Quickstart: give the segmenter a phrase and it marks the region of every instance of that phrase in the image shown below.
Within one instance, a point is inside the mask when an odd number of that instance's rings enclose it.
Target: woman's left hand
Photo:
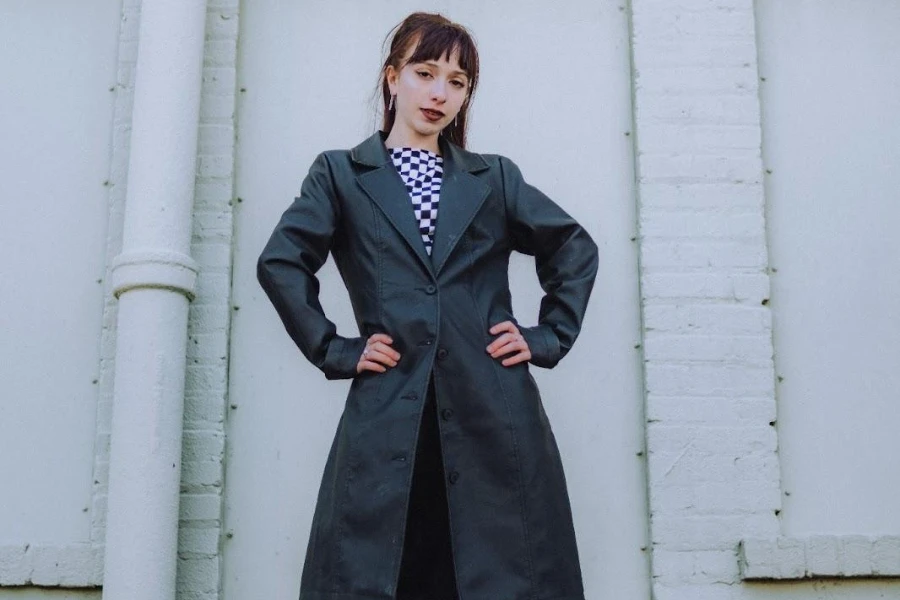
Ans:
[[[489,331],[492,335],[497,335],[503,332],[500,336],[487,346],[486,351],[494,358],[498,358],[509,354],[514,353],[501,361],[502,366],[508,367],[523,362],[529,361],[532,356],[527,343],[514,323],[510,321],[505,321],[491,327]]]

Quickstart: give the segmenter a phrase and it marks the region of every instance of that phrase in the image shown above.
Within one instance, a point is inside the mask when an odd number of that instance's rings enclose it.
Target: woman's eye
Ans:
[[[416,73],[422,77],[429,77],[431,74],[429,72],[425,71],[419,71]]]
[[[465,87],[465,84],[463,82],[456,80],[455,80],[451,83],[455,86],[459,88],[461,88]]]

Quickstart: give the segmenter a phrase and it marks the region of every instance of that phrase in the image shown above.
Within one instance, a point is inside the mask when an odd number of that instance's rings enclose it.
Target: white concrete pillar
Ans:
[[[189,255],[198,130],[206,8],[206,0],[145,0],[142,4],[122,255],[114,260],[112,271],[114,293],[119,297],[103,596],[104,600],[158,600],[175,598],[184,382],[188,307],[195,283],[197,267]]]

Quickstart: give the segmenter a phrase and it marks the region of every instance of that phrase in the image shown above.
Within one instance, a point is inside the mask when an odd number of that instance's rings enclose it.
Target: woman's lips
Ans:
[[[432,122],[435,122],[439,120],[444,117],[444,113],[430,109],[426,109],[422,108],[424,109],[420,109],[426,119]]]

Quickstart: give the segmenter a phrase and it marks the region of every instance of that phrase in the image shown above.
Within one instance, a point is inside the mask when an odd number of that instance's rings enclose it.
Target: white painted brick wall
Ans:
[[[0,546],[0,586],[64,586],[74,588],[92,588],[102,584],[106,525],[113,387],[115,368],[117,305],[110,286],[109,270],[99,282],[105,289],[100,341],[100,361],[97,380],[98,394],[92,487],[90,536],[88,542],[60,545],[29,544],[18,546]],[[107,266],[121,251],[129,155],[135,66],[137,58],[140,0],[123,0],[119,31],[116,80],[108,92],[115,95],[109,174],[104,184],[108,191],[108,216],[105,254]]]
[[[779,534],[780,485],[775,424],[774,374],[765,228],[760,116],[752,0],[632,0],[632,28],[636,159],[638,176],[641,295],[643,315],[648,458],[653,588],[656,600],[711,600],[738,598],[734,584],[741,580],[737,545],[746,536],[773,537]]]
[[[223,497],[224,429],[227,391],[228,335],[231,311],[230,298],[234,146],[234,122],[238,13],[238,0],[210,0],[208,7],[195,204],[195,218],[191,253],[200,266],[197,294],[190,310],[185,399],[182,483],[179,542],[178,597],[188,600],[212,600],[220,597],[220,549]],[[110,179],[110,217],[107,250],[108,264],[121,251],[134,81],[141,0],[127,0],[123,3],[113,146]],[[97,447],[95,467],[92,542],[102,545],[105,535],[106,498],[115,349],[116,302],[107,286],[102,339]]]
[[[190,307],[187,355],[178,564],[177,595],[181,600],[213,600],[219,598],[221,587],[221,555],[227,385],[231,307],[232,223],[235,130],[236,66],[239,0],[210,0],[208,4],[192,243],[191,254],[200,266],[196,297]]]
[[[777,513],[781,505],[772,358],[772,317],[765,304],[769,291],[760,146],[761,134],[752,0],[632,0],[636,163],[638,176],[641,291],[644,338],[648,466],[654,600],[718,600],[742,598],[740,577],[800,576],[810,573],[891,573],[900,547],[896,538],[816,537],[801,541],[779,537]],[[201,268],[189,322],[179,543],[178,595],[181,600],[218,600],[221,589],[222,518],[230,304],[238,0],[209,0],[208,8],[192,253]],[[136,58],[140,0],[124,0],[120,39],[113,150],[109,181],[110,219],[107,255],[110,260],[120,252],[129,148],[134,66]],[[108,292],[103,324],[91,542],[101,545],[105,535],[106,493],[115,344],[116,303]]]
[[[789,579],[833,577],[900,577],[900,536],[826,535],[813,535],[803,538],[776,537],[765,539],[746,539],[742,541],[740,551],[740,569],[743,579]]]

